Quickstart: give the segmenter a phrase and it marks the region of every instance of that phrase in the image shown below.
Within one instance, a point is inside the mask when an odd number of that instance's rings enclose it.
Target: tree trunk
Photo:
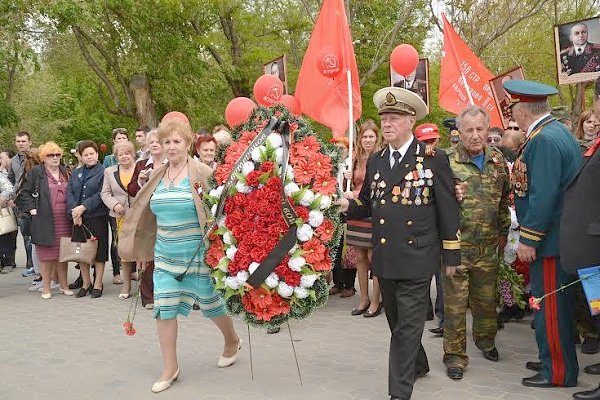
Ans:
[[[140,126],[144,125],[150,128],[155,128],[157,125],[157,121],[155,108],[155,104],[152,98],[150,86],[145,74],[134,74],[131,79],[130,85],[129,86],[134,98],[135,106],[136,110],[135,114]]]

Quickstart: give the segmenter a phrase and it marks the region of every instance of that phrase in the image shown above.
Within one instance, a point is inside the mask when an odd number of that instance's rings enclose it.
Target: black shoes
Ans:
[[[496,349],[495,347],[490,350],[486,351],[483,351],[483,355],[485,359],[490,360],[488,361],[496,362],[499,360],[499,356],[497,348]]]
[[[459,380],[463,378],[463,369],[460,367],[448,367],[447,370],[447,376],[451,379],[455,380]]]
[[[527,369],[538,372],[541,371],[542,367],[542,366],[541,362],[536,362],[528,361],[525,366]]]
[[[271,327],[273,328],[268,328],[267,330],[267,334],[274,334],[279,333],[281,328],[279,327]]]
[[[417,368],[415,371],[415,380],[419,378],[421,378],[425,377],[430,370],[429,366],[427,364],[425,367]]]
[[[429,333],[430,332],[434,334],[438,337],[442,337],[444,335],[444,331],[443,327],[436,327],[438,328],[433,328],[429,329]]]
[[[541,373],[535,375],[527,378],[523,378],[521,383],[525,386],[532,387],[547,388],[559,386],[568,387],[576,386],[576,384],[566,385],[555,385],[549,380],[543,377]]]
[[[382,305],[381,302],[375,312],[366,311],[363,316],[365,318],[370,318],[375,317],[381,314],[382,309]]]
[[[68,288],[71,289],[78,289],[82,287],[83,286],[83,282],[81,274],[80,274],[78,278],[71,284],[68,285]]]
[[[583,400],[600,400],[600,387],[597,388],[593,390],[589,391],[587,391],[577,392],[573,394],[573,398]]]
[[[588,374],[596,375],[600,375],[600,364],[594,364],[587,366],[584,368],[584,372]]]
[[[600,342],[598,338],[590,337],[585,337],[583,342],[581,346],[581,352],[584,354],[594,354],[598,353],[599,350],[600,352]]]
[[[102,296],[103,289],[104,288],[100,289],[93,288],[91,291],[91,298],[98,298]]]
[[[361,309],[357,308],[355,308],[351,311],[351,315],[354,316],[362,315],[363,314],[367,311],[370,306],[370,301],[366,306],[366,307]]]

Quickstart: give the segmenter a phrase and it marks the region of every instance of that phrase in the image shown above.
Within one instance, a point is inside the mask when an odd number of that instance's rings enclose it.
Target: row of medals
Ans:
[[[422,163],[424,159],[423,157],[416,157],[417,162],[414,170],[407,173],[404,179],[405,181],[403,190],[399,185],[392,188],[392,202],[397,204],[399,200],[402,205],[413,205],[413,200],[410,199],[411,188],[414,188],[414,203],[417,206],[429,203],[431,191],[430,187],[433,186],[433,172],[429,169],[425,170]],[[382,196],[387,184],[383,181],[376,183],[380,176],[378,170],[374,176],[375,181],[371,183],[371,198],[375,195],[376,199]]]
[[[511,178],[511,183],[514,189],[515,194],[520,197],[525,197],[526,193],[528,189],[527,172],[527,165],[519,158],[513,165],[512,177]]]

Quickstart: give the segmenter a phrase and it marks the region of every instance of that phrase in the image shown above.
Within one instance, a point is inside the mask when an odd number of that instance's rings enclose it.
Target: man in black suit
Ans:
[[[426,105],[418,95],[406,89],[391,87],[376,91],[373,100],[381,117],[381,130],[387,146],[368,160],[365,178],[358,200],[340,199],[341,212],[347,211],[348,218],[359,219],[371,217],[373,225],[373,272],[380,280],[385,310],[392,335],[389,356],[389,393],[392,399],[411,399],[415,375],[422,375],[428,371],[426,354],[420,343],[427,312],[429,284],[442,259],[446,274],[453,274],[460,262],[459,206],[454,196],[453,176],[445,151],[438,149],[428,155],[425,151],[425,144],[415,139],[412,130],[417,120],[427,115]]]
[[[560,228],[560,250],[562,266],[567,272],[574,273],[580,268],[600,265],[600,187],[598,183],[600,179],[600,138],[596,142],[584,155],[584,162],[581,170],[566,192],[565,196]],[[600,400],[600,387],[594,390],[575,393],[573,397],[577,399]],[[595,89],[594,112],[600,118],[600,79],[597,79]],[[585,367],[585,372],[600,376],[600,363]],[[597,315],[593,320],[600,327],[600,320]]]

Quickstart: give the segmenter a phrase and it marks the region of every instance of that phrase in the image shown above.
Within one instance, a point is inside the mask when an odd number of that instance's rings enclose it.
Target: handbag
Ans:
[[[368,248],[372,248],[372,225],[370,220],[346,220],[345,243],[348,245],[359,247]]]
[[[4,235],[15,231],[18,229],[17,224],[16,218],[12,207],[2,207],[0,210],[0,235]]]
[[[80,225],[84,232],[84,236],[88,239],[84,242],[74,242],[71,237],[60,237],[59,258],[59,262],[63,263],[66,262],[76,262],[90,265],[95,262],[98,245],[98,241],[91,232],[85,225]],[[75,228],[73,225],[73,232]]]

